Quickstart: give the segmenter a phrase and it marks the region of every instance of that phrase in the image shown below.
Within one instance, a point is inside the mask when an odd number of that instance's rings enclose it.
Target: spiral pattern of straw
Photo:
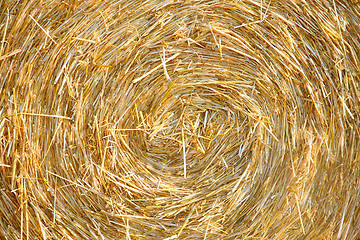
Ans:
[[[0,239],[355,239],[360,239],[360,37],[360,3],[355,0],[164,0],[87,0],[42,1],[34,0],[16,1],[0,0]]]

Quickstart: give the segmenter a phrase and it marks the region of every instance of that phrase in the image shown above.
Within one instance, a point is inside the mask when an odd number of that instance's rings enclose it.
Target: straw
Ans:
[[[334,0],[288,1],[248,0],[205,0],[171,1],[140,0],[66,1],[32,0],[16,1],[4,0],[0,5],[0,239],[337,239],[360,239],[360,130],[360,8],[356,1]]]

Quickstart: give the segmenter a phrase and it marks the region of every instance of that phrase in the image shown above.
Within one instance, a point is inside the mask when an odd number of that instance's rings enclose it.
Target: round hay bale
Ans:
[[[258,0],[197,0],[179,1],[173,0],[65,1],[35,0],[17,1],[3,0],[0,4],[0,239],[360,239],[360,143],[359,139],[360,113],[360,4],[354,0],[280,1]]]

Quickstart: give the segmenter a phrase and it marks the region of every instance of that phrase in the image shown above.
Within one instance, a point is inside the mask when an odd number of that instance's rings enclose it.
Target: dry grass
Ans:
[[[353,0],[280,1],[258,0],[209,0],[169,1],[149,0],[90,1],[70,0],[63,1],[37,0],[14,1],[2,0],[0,7],[0,239],[360,239],[360,233],[360,115],[360,2]]]

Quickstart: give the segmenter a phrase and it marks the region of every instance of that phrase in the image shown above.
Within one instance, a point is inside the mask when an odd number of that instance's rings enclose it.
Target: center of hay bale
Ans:
[[[143,109],[136,115],[140,116],[133,125],[135,128],[151,129],[143,133],[137,133],[131,136],[131,148],[136,148],[142,161],[150,163],[153,168],[168,174],[178,176],[184,176],[184,166],[186,165],[188,177],[209,171],[209,168],[220,168],[224,171],[234,164],[239,164],[239,149],[242,137],[247,134],[247,120],[242,113],[224,98],[222,94],[230,95],[217,85],[209,86],[200,86],[178,83],[166,88],[156,94],[145,94],[146,98],[139,101],[138,109]]]

